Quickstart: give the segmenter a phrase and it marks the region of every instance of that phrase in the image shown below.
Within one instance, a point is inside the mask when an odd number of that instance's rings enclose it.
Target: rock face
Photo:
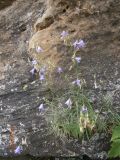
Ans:
[[[46,113],[41,114],[38,108],[41,103],[43,103],[45,97],[50,97],[50,90],[59,91],[59,89],[63,88],[68,84],[63,84],[61,80],[55,75],[55,71],[58,66],[62,66],[66,73],[71,65],[70,50],[63,45],[63,41],[60,37],[61,32],[64,30],[69,32],[70,41],[73,42],[77,39],[83,39],[86,43],[86,47],[79,52],[82,59],[80,66],[80,76],[85,79],[87,84],[87,89],[98,94],[112,94],[114,106],[119,106],[120,102],[120,48],[119,27],[120,23],[119,19],[120,13],[120,0],[107,0],[98,2],[98,0],[50,0],[46,1],[42,0],[17,0],[10,3],[6,0],[2,0],[0,3],[0,155],[5,156],[14,155],[14,151],[18,145],[23,145],[23,154],[29,154],[35,156],[75,156],[87,154],[94,159],[103,152],[107,150],[106,145],[99,147],[99,142],[95,143],[93,149],[89,148],[92,142],[83,147],[80,142],[76,140],[67,141],[64,143],[60,138],[55,138],[53,134],[49,132],[49,128],[45,120]],[[40,67],[48,67],[48,83],[45,85],[40,82],[37,76],[33,77],[30,73],[32,66],[30,60],[31,58],[35,59],[40,65],[36,66],[36,70]],[[68,73],[70,80],[74,78],[74,70]],[[40,46],[43,50],[43,53],[37,53],[36,48]],[[101,154],[106,156],[100,159],[105,159],[107,155]],[[105,141],[105,137],[100,139]],[[52,81],[52,89],[50,86]]]

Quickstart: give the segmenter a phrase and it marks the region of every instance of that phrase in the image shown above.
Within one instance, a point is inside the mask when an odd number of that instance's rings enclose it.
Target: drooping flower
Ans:
[[[43,102],[42,104],[40,104],[39,109],[40,113],[42,111],[44,111],[44,107]]]
[[[15,149],[15,152],[14,150],[15,154],[20,154],[22,152],[22,148],[23,147],[19,146]]]
[[[80,63],[81,59],[81,57],[75,57],[76,62],[79,63]]]
[[[84,104],[81,109],[81,112],[84,114],[88,112],[88,110],[86,106]]]
[[[63,39],[69,35],[67,31],[63,31],[61,34],[61,39]]]
[[[80,81],[79,79],[76,80],[71,83],[74,84],[78,86],[81,86]]]
[[[45,72],[46,68],[44,67],[42,68],[41,68],[39,72],[39,77],[41,78],[38,78],[42,81],[45,80]]]
[[[44,66],[42,69],[41,67],[39,74],[44,74],[46,69]]]
[[[78,50],[78,49],[86,47],[85,46],[85,42],[84,41],[80,39],[79,42],[77,39],[73,44],[74,48]]]
[[[79,40],[79,41],[77,45],[78,48],[81,49],[79,48],[84,48],[85,46],[85,42],[83,40]]]
[[[45,78],[44,74],[40,74],[40,79],[41,81],[45,80]]]
[[[33,76],[37,71],[34,67],[30,72]]]
[[[69,108],[71,109],[72,103],[71,99],[69,98],[65,103],[68,107]]]
[[[15,137],[14,140],[15,144],[19,141],[18,137]]]
[[[39,53],[43,52],[43,49],[39,46],[36,47],[36,52]]]
[[[78,43],[79,43],[77,39],[73,44],[74,48],[76,48]]]
[[[60,66],[59,68],[58,66],[57,71],[59,74],[63,72],[63,70]]]
[[[32,65],[36,65],[37,63],[37,61],[36,60],[32,60]]]
[[[24,137],[23,139],[22,137],[22,141],[21,144],[27,146],[28,146],[26,137]]]

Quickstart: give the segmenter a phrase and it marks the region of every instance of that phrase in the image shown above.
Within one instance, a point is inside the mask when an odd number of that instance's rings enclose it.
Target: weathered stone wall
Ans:
[[[4,156],[9,155],[13,155],[14,150],[19,144],[23,144],[24,148],[23,155],[28,153],[35,156],[57,156],[82,155],[85,153],[92,157],[92,159],[101,154],[106,156],[106,144],[100,147],[100,141],[106,141],[104,136],[99,137],[95,142],[91,142],[82,146],[80,142],[75,140],[67,141],[64,143],[60,139],[56,139],[49,131],[44,116],[39,113],[38,108],[39,104],[43,101],[45,97],[50,95],[49,85],[42,85],[37,77],[32,78],[30,72],[32,67],[29,60],[31,57],[38,60],[37,61],[42,65],[51,63],[55,67],[50,67],[49,74],[54,76],[47,79],[55,83],[52,89],[56,90],[55,86],[60,86],[56,89],[58,90],[67,86],[64,84],[55,77],[54,72],[57,66],[61,65],[67,73],[67,69],[71,66],[69,49],[65,49],[65,47],[59,36],[64,29],[69,32],[71,41],[80,38],[84,39],[87,44],[86,46],[80,53],[82,60],[80,65],[80,69],[81,78],[85,78],[87,85],[87,89],[93,93],[96,93],[96,96],[103,94],[110,94],[113,98],[114,106],[119,107],[120,101],[120,40],[119,36],[120,24],[120,0],[103,0],[98,2],[98,0],[76,0],[72,1],[68,0],[55,0],[51,1],[37,0],[16,0],[8,6],[6,5],[2,6],[0,1],[0,29],[0,125],[2,128],[2,141],[0,145],[0,155]],[[35,50],[35,46],[41,46],[44,50],[43,54],[37,54]],[[71,79],[74,77],[74,70],[68,73],[68,75]],[[97,91],[95,88],[95,81],[97,84]]]

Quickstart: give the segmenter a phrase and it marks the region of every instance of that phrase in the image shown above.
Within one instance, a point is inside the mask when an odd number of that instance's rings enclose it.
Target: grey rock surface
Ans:
[[[4,4],[0,2],[0,156],[14,156],[16,147],[20,145],[23,147],[23,155],[29,154],[33,156],[79,156],[85,154],[90,155],[91,158],[102,157],[101,159],[107,159],[107,152],[109,144],[104,144],[101,147],[101,141],[105,141],[108,137],[104,136],[100,138],[93,137],[93,140],[89,143],[82,144],[79,140],[72,139],[63,141],[59,138],[55,138],[54,134],[49,132],[49,127],[46,122],[45,117],[48,110],[47,105],[44,114],[40,113],[38,108],[46,96],[50,97],[50,91],[48,87],[44,86],[36,79],[31,77],[30,71],[32,67],[29,61],[31,57],[28,53],[28,46],[29,40],[34,34],[33,27],[38,18],[41,18],[46,9],[44,0],[17,0],[9,4],[7,0],[3,0]],[[106,93],[112,95],[115,106],[120,106],[120,48],[119,27],[120,23],[119,19],[120,13],[120,2],[116,0],[106,2],[104,6],[101,5],[102,2],[97,5],[95,0],[89,2],[93,3],[94,2],[99,12],[94,11],[90,18],[89,13],[81,13],[81,17],[89,23],[92,19],[93,23],[88,27],[87,34],[83,28],[83,31],[86,36],[86,40],[90,42],[85,52],[82,52],[83,61],[81,64],[81,71],[87,82],[90,90],[95,90],[94,84],[95,80],[93,75],[95,74],[99,92],[95,91],[97,95]]]

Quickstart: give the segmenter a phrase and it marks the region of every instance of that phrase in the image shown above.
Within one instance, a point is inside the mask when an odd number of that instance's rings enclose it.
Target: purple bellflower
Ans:
[[[87,107],[84,105],[83,104],[81,111],[83,114],[87,113],[88,111]]]
[[[61,34],[61,39],[63,39],[69,35],[67,31],[63,31]]]
[[[34,68],[29,72],[33,75],[37,72],[35,68]]]
[[[85,46],[85,42],[82,40],[78,40],[80,41],[76,40],[73,44],[74,48],[78,50],[78,49],[86,47]]]
[[[42,68],[41,68],[39,73],[40,75],[45,73],[46,68],[44,67]]]
[[[59,74],[63,72],[63,70],[60,66],[59,68],[58,66],[57,71]]]
[[[14,153],[15,151],[15,154],[19,154],[23,151],[22,150],[21,146],[19,146],[15,149]]]
[[[80,81],[79,79],[76,80],[71,83],[74,84],[78,86],[81,86]]]
[[[39,75],[41,82],[44,80],[45,80],[45,67],[44,67],[40,69],[39,74]]]
[[[45,80],[45,78],[44,74],[40,74],[40,79],[41,81]]]
[[[81,57],[75,57],[76,62],[79,63],[80,63],[81,59]]]
[[[73,44],[74,48],[76,48],[78,43],[79,43],[77,39]]]
[[[36,52],[39,53],[43,52],[43,49],[39,46],[37,47],[36,48]]]
[[[36,65],[37,63],[37,61],[36,60],[32,60],[32,65]]]
[[[72,103],[71,99],[69,98],[65,103],[68,107],[69,108],[71,109]]]
[[[44,107],[43,102],[42,104],[40,104],[39,109],[40,113],[42,111],[44,111]]]

